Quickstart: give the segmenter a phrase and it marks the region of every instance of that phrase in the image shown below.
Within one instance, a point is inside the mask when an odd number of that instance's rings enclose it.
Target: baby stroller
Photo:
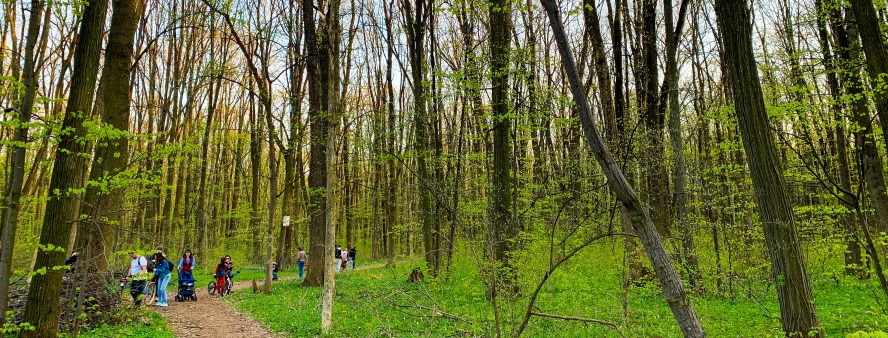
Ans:
[[[195,293],[195,289],[194,286],[195,280],[191,271],[180,271],[179,274],[178,287],[178,291],[175,300],[181,302],[187,300],[197,301],[197,297]]]

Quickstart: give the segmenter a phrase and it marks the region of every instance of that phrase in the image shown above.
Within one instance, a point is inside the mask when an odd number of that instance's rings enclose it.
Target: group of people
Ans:
[[[339,272],[349,268],[354,269],[356,255],[357,251],[355,246],[349,245],[343,250],[342,247],[337,244],[334,253],[334,258],[339,260],[340,264],[336,264],[336,271]]]
[[[130,284],[130,292],[136,306],[141,305],[142,298],[149,292],[147,285],[149,280],[155,282],[157,287],[157,306],[165,307],[169,305],[166,290],[169,284],[174,267],[163,251],[163,246],[158,246],[155,253],[146,257],[140,255],[136,250],[130,250],[131,263],[128,277],[132,278]],[[181,281],[184,275],[191,276],[196,265],[196,259],[191,250],[186,249],[174,269],[178,271],[178,276]],[[218,281],[221,276],[222,283],[231,272],[233,268],[231,257],[226,255],[216,267],[216,276]],[[221,283],[217,282],[217,288]]]
[[[349,245],[344,249],[338,244],[336,244],[334,252],[334,258],[339,263],[335,265],[337,272],[348,269],[354,269],[356,260],[357,250],[355,246]],[[298,247],[297,257],[298,275],[301,280],[304,276],[305,270],[307,268],[308,260],[307,254],[302,247]],[[277,272],[276,265],[274,267],[274,271]]]
[[[128,278],[131,278],[130,291],[136,306],[141,305],[142,298],[149,292],[147,287],[149,279],[157,284],[157,306],[165,307],[169,305],[167,297],[166,289],[170,282],[174,267],[163,252],[163,246],[157,246],[156,252],[146,257],[141,255],[136,250],[130,250],[131,263]],[[355,246],[349,245],[344,249],[337,244],[335,249],[334,256],[337,261],[336,268],[337,272],[348,269],[354,269],[357,251]],[[234,267],[230,255],[225,255],[215,267],[214,276],[216,280],[216,292],[220,293],[226,282],[226,278],[231,278]],[[178,272],[179,280],[185,274],[191,275],[196,264],[196,259],[190,249],[186,249],[175,267]],[[299,246],[297,254],[298,275],[300,279],[304,277],[304,273],[308,263],[307,253]],[[277,263],[273,263],[272,269],[273,273],[273,279],[277,281],[277,274],[278,270]]]

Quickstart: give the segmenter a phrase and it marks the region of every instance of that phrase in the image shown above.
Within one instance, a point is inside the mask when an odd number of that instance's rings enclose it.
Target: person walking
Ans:
[[[304,272],[305,267],[307,259],[307,255],[305,251],[304,251],[302,247],[299,247],[298,250],[297,256],[298,270],[298,274],[300,279],[303,278]]]
[[[341,247],[337,244],[335,248],[334,255],[334,256],[336,263],[336,271],[337,273],[341,271],[341,266],[342,252]]]
[[[349,252],[346,247],[346,250],[342,250],[341,252],[342,258],[341,256],[341,261],[339,262],[339,266],[342,270],[346,270],[349,257]]]
[[[155,250],[155,252],[151,254],[146,257],[148,263],[147,268],[147,272],[153,274],[151,281],[155,283],[155,288],[159,281],[158,277],[155,273],[155,266],[156,258],[158,254],[163,254],[163,249],[164,249],[162,245],[158,245]],[[144,288],[143,294],[147,296],[149,292],[149,288]]]
[[[348,258],[349,264],[351,269],[354,270],[355,266],[356,256],[356,247],[352,246],[350,250],[349,248],[349,253]]]
[[[131,265],[128,276],[132,278],[130,285],[130,293],[133,299],[135,306],[140,306],[143,296],[143,290],[145,289],[146,279],[148,278],[147,265],[147,259],[134,250],[129,251],[131,259]]]
[[[165,307],[168,306],[168,302],[166,289],[171,279],[172,263],[170,263],[162,253],[157,253],[155,256],[155,275],[157,278],[157,291],[158,299],[157,306]]]
[[[273,281],[277,281],[278,280],[278,276],[277,273],[279,269],[277,264],[278,263],[274,262],[272,264],[272,279]]]

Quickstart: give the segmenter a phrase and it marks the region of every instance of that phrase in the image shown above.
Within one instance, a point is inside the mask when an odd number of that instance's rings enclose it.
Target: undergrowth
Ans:
[[[449,278],[426,278],[425,283],[408,283],[407,277],[412,269],[424,265],[418,260],[402,262],[393,267],[343,272],[337,278],[332,337],[423,336],[496,336],[496,322],[493,309],[477,267],[464,258],[455,261]],[[590,248],[555,272],[540,294],[534,311],[573,317],[591,318],[613,322],[626,337],[680,337],[680,331],[656,284],[632,288],[625,299],[621,288],[621,266],[610,245],[599,245]],[[782,337],[776,294],[771,284],[755,275],[731,280],[721,293],[710,290],[706,296],[693,296],[693,302],[708,335],[712,337]],[[888,327],[884,296],[879,293],[875,280],[860,281],[821,269],[812,273],[813,289],[818,312],[826,337],[840,337],[860,331],[873,332]],[[300,287],[300,281],[289,280],[274,284],[272,296],[240,291],[226,300],[275,331],[294,337],[312,337],[320,334],[320,288]],[[525,337],[620,337],[619,333],[609,326],[533,316],[525,333]],[[523,319],[529,294],[541,276],[532,274],[533,270],[524,266],[520,275],[523,294],[499,298],[501,333],[510,336]]]

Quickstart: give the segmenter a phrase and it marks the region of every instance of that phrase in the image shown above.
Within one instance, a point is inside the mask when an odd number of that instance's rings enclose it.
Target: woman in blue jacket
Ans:
[[[156,305],[163,307],[169,306],[168,305],[166,289],[170,281],[171,275],[171,271],[173,267],[172,263],[168,261],[162,253],[158,253],[155,258],[155,269],[154,273],[157,278],[157,292],[158,300]]]

